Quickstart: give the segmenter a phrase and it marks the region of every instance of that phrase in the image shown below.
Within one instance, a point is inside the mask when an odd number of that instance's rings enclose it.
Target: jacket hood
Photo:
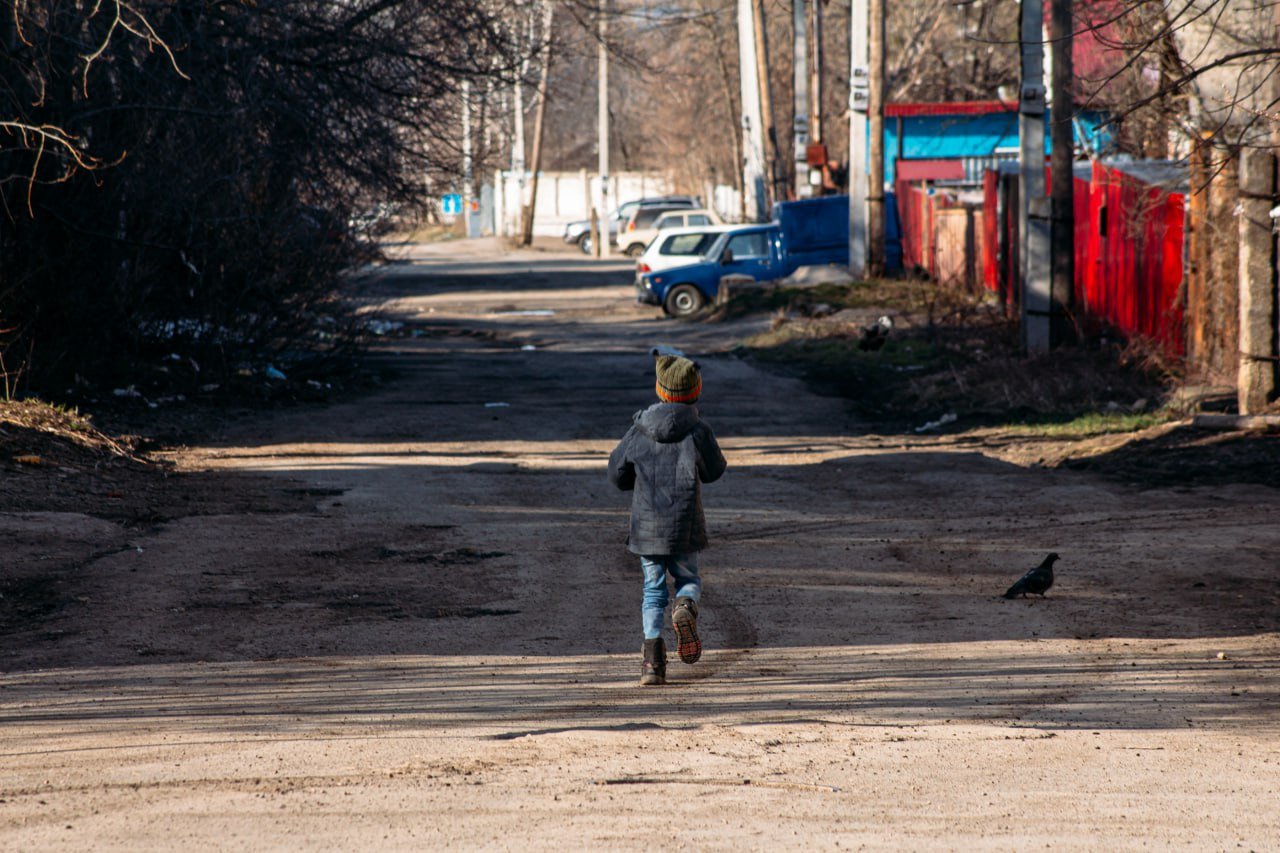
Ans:
[[[695,405],[681,403],[658,403],[636,414],[634,420],[636,428],[660,443],[674,443],[680,441],[691,432],[701,419]]]

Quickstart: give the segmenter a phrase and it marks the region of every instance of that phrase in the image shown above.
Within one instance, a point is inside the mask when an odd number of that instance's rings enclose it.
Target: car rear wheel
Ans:
[[[664,308],[669,315],[679,318],[686,318],[695,314],[703,308],[705,300],[701,292],[694,285],[682,284],[674,287],[667,293],[664,303]]]
[[[632,258],[637,258],[644,253],[645,248],[644,244],[636,243],[631,245],[626,249],[624,254]]]

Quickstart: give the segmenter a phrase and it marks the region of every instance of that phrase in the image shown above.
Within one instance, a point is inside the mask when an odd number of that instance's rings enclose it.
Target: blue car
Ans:
[[[637,281],[637,298],[639,302],[659,305],[672,317],[686,317],[695,314],[717,297],[722,279],[729,276],[744,277],[757,281],[770,281],[787,277],[804,265],[848,264],[848,196],[832,196],[816,199],[778,203],[773,208],[775,222],[746,226],[723,232],[696,263],[642,274]]]

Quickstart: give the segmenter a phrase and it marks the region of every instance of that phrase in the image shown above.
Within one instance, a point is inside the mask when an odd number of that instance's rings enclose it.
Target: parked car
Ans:
[[[720,234],[736,227],[731,225],[709,225],[678,228],[663,230],[649,244],[637,260],[636,271],[637,284],[642,274],[692,264],[708,253]]]
[[[728,228],[720,233],[699,260],[685,265],[639,274],[636,287],[638,301],[661,306],[670,316],[685,317],[696,313],[717,296],[721,280],[728,276],[743,276],[758,281],[768,281],[786,277],[802,266],[828,264],[848,265],[848,196],[830,196],[822,198],[779,203],[774,206],[774,222]]]
[[[713,211],[701,208],[670,210],[657,216],[648,228],[640,228],[641,215],[636,215],[633,219],[637,224],[636,229],[623,232],[617,239],[618,244],[628,256],[639,257],[658,234],[671,229],[693,226],[704,226],[723,225],[722,219]]]
[[[606,217],[611,242],[619,232],[621,225],[629,219],[634,211],[641,207],[662,206],[666,209],[683,208],[691,208],[699,206],[699,201],[695,197],[683,195],[644,198],[626,202],[613,211]],[[594,252],[591,243],[591,219],[572,221],[566,225],[563,237],[565,243],[578,245],[585,255]]]
[[[637,257],[657,232],[655,225],[659,217],[668,212],[682,212],[696,209],[705,214],[700,208],[692,208],[682,205],[661,205],[641,206],[633,210],[629,218],[622,221],[614,242],[619,250],[631,257]]]

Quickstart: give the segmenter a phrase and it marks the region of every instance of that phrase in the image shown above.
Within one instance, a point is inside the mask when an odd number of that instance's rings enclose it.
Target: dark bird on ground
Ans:
[[[1006,592],[1003,597],[1007,599],[1013,599],[1020,595],[1024,597],[1029,593],[1037,594],[1043,597],[1054,582],[1053,563],[1059,559],[1059,555],[1051,552],[1038,566],[1030,570],[1012,585]]]
[[[861,351],[874,351],[880,349],[884,344],[893,326],[891,318],[887,316],[880,316],[873,325],[862,328],[858,346]]]

